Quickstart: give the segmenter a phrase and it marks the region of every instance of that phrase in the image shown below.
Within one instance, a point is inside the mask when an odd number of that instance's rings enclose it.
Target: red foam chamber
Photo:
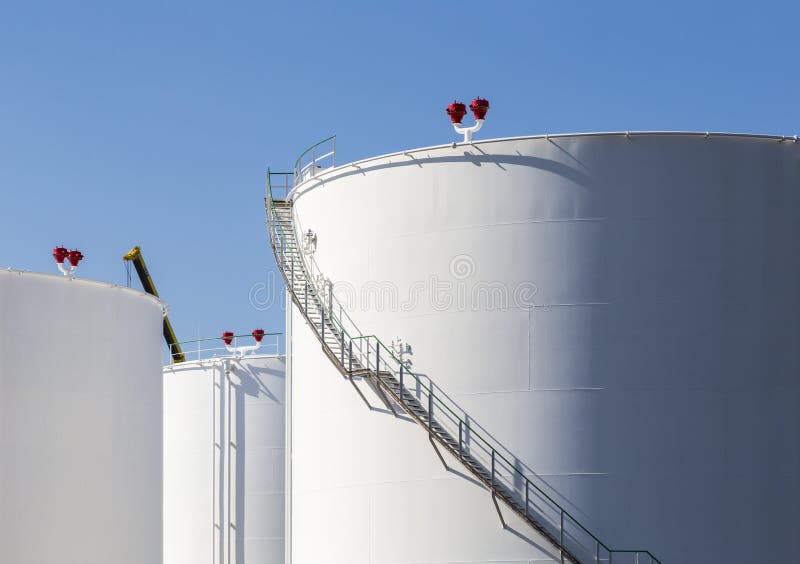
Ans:
[[[463,118],[466,113],[466,105],[460,102],[455,101],[446,107],[446,112],[450,117],[452,124],[461,124]]]
[[[80,262],[84,257],[80,251],[76,250],[72,250],[68,252],[67,257],[72,267],[77,267]]]
[[[476,120],[480,120],[485,119],[486,114],[489,108],[489,101],[482,98],[478,97],[473,99],[469,106]]]
[[[68,253],[67,249],[63,247],[57,247],[53,249],[53,256],[55,260],[58,264],[62,264],[67,257]]]

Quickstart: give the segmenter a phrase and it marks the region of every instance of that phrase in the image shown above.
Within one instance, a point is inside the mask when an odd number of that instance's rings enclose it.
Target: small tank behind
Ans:
[[[283,563],[284,552],[285,358],[276,354],[231,355],[222,348],[223,356],[192,361],[192,350],[186,350],[188,362],[166,366],[164,370],[164,531],[165,539],[164,562],[168,564],[208,564]]]

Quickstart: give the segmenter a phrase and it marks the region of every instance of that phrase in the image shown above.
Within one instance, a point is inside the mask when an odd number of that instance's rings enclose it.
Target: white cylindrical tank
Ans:
[[[285,358],[277,355],[249,355],[239,358],[231,356],[173,364],[164,368],[164,564],[278,564],[284,561],[285,379]]]
[[[141,292],[108,284],[58,276],[6,270],[0,272],[0,562],[18,564],[125,564],[160,563],[162,559],[162,415],[161,352],[162,307],[158,300]]]
[[[512,453],[516,465],[612,549],[648,549],[665,564],[796,562],[800,543],[793,526],[800,521],[800,447],[795,434],[800,424],[800,258],[800,145],[791,139],[749,135],[647,133],[570,135],[495,140],[408,151],[319,172],[295,189],[295,231],[317,233],[316,260],[362,333],[407,343],[413,370],[432,381],[468,414],[470,421]],[[362,382],[369,408],[321,351],[319,343],[295,307],[291,320],[291,550],[294,563],[522,562],[559,560],[556,552],[502,506],[508,526],[503,529],[489,494],[451,457],[445,470],[420,426],[391,414]]]

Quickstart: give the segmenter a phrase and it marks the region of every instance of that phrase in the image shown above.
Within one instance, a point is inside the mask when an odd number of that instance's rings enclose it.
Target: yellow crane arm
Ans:
[[[144,291],[156,297],[159,297],[152,279],[150,276],[139,246],[136,246],[123,256],[123,260],[132,262],[141,282]],[[165,314],[163,321],[163,335],[171,354],[173,362],[184,362],[185,358],[170,322]]]

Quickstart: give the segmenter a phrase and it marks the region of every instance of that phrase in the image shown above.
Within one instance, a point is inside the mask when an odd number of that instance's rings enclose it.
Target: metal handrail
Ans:
[[[222,337],[210,337],[184,341],[176,343],[184,352],[187,361],[190,361],[190,356],[194,356],[191,360],[199,360],[221,356],[228,356],[231,354],[226,346],[204,346],[203,344],[212,342],[216,343],[222,340]],[[273,349],[275,354],[280,354],[280,337],[284,334],[280,332],[264,333],[263,339],[275,337],[267,342],[262,342],[261,347],[269,352],[259,354],[270,354]],[[253,340],[253,335],[249,332],[248,334],[233,335],[233,340],[230,346],[234,348],[240,345],[239,339],[248,338]],[[171,349],[165,352],[172,359]],[[170,364],[176,364],[173,360]],[[197,345],[192,347],[188,345]]]
[[[323,162],[329,157],[331,157],[331,166],[336,167],[336,134],[314,144],[300,154],[295,163],[293,171],[294,175],[294,184],[295,186],[305,178],[308,171],[312,171],[316,169],[319,162]],[[328,151],[321,155],[317,155],[318,147],[330,142],[332,146]],[[310,159],[304,165],[302,160],[310,154]]]
[[[592,546],[592,559],[596,562],[623,564],[618,558],[612,560],[613,555],[634,555],[636,564],[662,564],[648,550],[611,549],[591,532],[566,509],[535,483],[505,456],[517,459],[493,437],[488,439],[470,423],[465,411],[443,393],[437,394],[433,383],[429,378],[427,384],[413,372],[375,335],[362,333],[332,291],[332,285],[326,284],[314,257],[301,251],[299,265],[304,271],[307,284],[311,284],[323,314],[323,324],[327,323],[340,332],[343,356],[345,343],[349,344],[351,352],[357,341],[359,365],[377,374],[389,372],[396,380],[399,373],[401,398],[404,392],[415,395],[403,382],[404,377],[416,383],[418,399],[427,401],[429,424],[436,423],[449,432],[459,436],[459,457],[463,445],[464,455],[475,459],[474,447],[482,448],[485,457],[478,461],[488,465],[491,459],[491,487],[502,486],[507,493],[519,494],[520,489],[514,483],[517,478],[524,486],[524,499],[525,517],[529,518],[528,507],[536,508],[541,519],[552,521],[558,517],[559,527],[551,522],[551,533],[558,531],[561,549],[574,553],[565,546],[566,537],[571,537],[583,550],[589,549],[572,534],[565,531],[565,525],[570,524],[585,535]],[[296,248],[300,249],[300,243],[296,236],[297,230],[289,236],[274,218],[274,200],[271,176],[289,173],[272,173],[267,169],[267,199],[268,219],[273,218],[268,227],[273,244],[277,239],[280,243],[274,248],[281,257],[280,270],[289,265],[282,253],[289,237],[293,237]],[[531,492],[547,503],[553,515],[551,519],[531,499]],[[639,556],[649,558],[649,562],[639,561]],[[292,209],[292,223],[298,222]],[[445,416],[436,419],[434,411]],[[469,442],[462,442],[466,433]],[[445,417],[451,425],[444,425]],[[290,198],[290,190],[285,197]]]
[[[331,295],[327,305],[323,299],[322,305],[329,314],[329,320],[349,338],[355,335],[361,335],[355,323],[343,307],[339,300]],[[306,253],[301,253],[301,258],[304,264],[302,266],[305,272],[309,274],[308,278],[312,280],[318,280],[321,275],[321,270],[313,256]],[[274,198],[272,182],[272,176],[285,176],[292,173],[278,172],[273,174],[268,167],[267,176],[267,201],[271,209]],[[275,222],[276,231],[275,234],[281,240],[285,242],[288,237],[280,226]],[[334,301],[338,306],[339,316],[334,315],[329,306]],[[295,243],[299,248],[300,243],[295,236]],[[334,136],[319,143],[323,143],[336,137]],[[293,217],[293,221],[299,224],[298,218]],[[348,331],[343,322],[347,322],[349,329]],[[315,290],[319,290],[316,283],[315,281]],[[285,184],[279,186],[279,188],[284,188]],[[287,198],[290,190],[285,195]]]

